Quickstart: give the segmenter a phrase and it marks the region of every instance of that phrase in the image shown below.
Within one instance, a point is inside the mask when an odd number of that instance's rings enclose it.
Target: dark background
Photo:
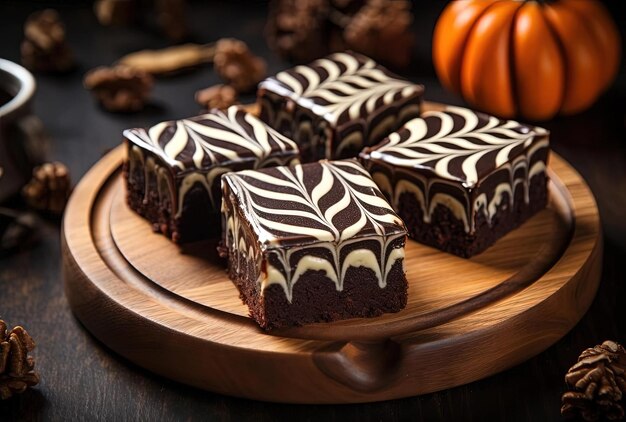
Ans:
[[[152,374],[115,355],[91,336],[73,316],[63,295],[58,222],[46,221],[41,244],[8,258],[0,258],[0,317],[12,324],[23,324],[39,344],[34,353],[42,381],[38,387],[0,404],[0,420],[166,420],[170,419],[265,420],[292,418],[306,420],[558,420],[564,373],[582,350],[610,338],[626,344],[624,309],[626,305],[626,224],[623,217],[626,204],[626,74],[623,62],[621,72],[611,89],[590,110],[578,115],[544,123],[552,132],[553,149],[571,162],[586,178],[598,200],[605,236],[605,249],[602,284],[593,305],[578,325],[557,344],[525,363],[488,379],[434,394],[380,403],[336,406],[279,405],[226,397],[184,386]],[[107,150],[119,144],[123,128],[151,125],[161,120],[186,117],[199,111],[192,97],[196,90],[219,82],[210,67],[168,78],[158,79],[150,106],[140,114],[109,114],[97,106],[82,86],[82,75],[93,66],[110,64],[122,55],[139,49],[164,47],[169,43],[152,27],[103,28],[96,21],[89,2],[67,1],[0,1],[0,57],[18,62],[23,22],[28,14],[47,5],[57,8],[66,24],[68,40],[79,62],[79,69],[65,76],[36,75],[38,84],[34,107],[52,137],[51,158],[67,163],[76,182]],[[270,74],[289,66],[267,48],[262,34],[267,2],[237,1],[193,1],[188,14],[195,40],[203,43],[230,36],[245,40],[253,51],[267,59]],[[427,99],[463,105],[460,99],[444,91],[437,82],[430,58],[431,33],[445,1],[422,1],[414,3],[416,44],[413,65],[401,75],[426,85]],[[619,1],[606,1],[622,32],[626,29],[626,16]]]

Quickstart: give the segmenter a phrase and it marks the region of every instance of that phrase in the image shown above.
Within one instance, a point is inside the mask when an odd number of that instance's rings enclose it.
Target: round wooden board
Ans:
[[[344,403],[378,401],[427,393],[470,382],[511,367],[546,349],[571,329],[588,309],[600,281],[602,245],[598,211],[592,194],[581,176],[556,154],[550,156],[550,206],[477,257],[465,260],[408,240],[405,266],[409,282],[409,303],[404,311],[371,319],[357,319],[329,324],[316,324],[280,332],[265,333],[250,319],[215,252],[215,242],[201,242],[180,248],[162,236],[151,232],[149,223],[132,212],[125,204],[125,190],[120,170],[123,154],[121,146],[110,153],[91,169],[76,188],[66,210],[62,232],[65,287],[71,307],[86,328],[110,348],[139,365],[174,380],[224,394],[278,402],[315,403]]]

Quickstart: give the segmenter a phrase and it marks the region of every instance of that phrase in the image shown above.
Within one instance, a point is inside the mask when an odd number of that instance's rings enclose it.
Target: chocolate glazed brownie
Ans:
[[[443,111],[425,112],[422,117],[410,121],[400,130],[390,135],[378,145],[364,151],[361,155],[362,162],[408,227],[410,238],[463,257],[470,257],[485,250],[499,238],[520,225],[534,214],[545,207],[547,202],[547,183],[546,166],[549,150],[549,134],[545,129],[524,125],[511,120],[504,120],[458,107],[448,107]]]
[[[223,176],[223,191],[222,214],[224,231],[223,245],[228,257],[229,275],[236,285],[252,316],[262,328],[267,329],[357,317],[372,317],[387,312],[396,312],[405,307],[407,299],[407,283],[403,268],[404,248],[406,233],[403,223],[393,211],[365,169],[355,159],[332,162],[323,160],[317,163],[229,173]]]
[[[221,233],[219,212],[221,203],[220,176],[226,172],[298,163],[298,151],[295,143],[268,127],[257,118],[232,106],[225,112],[214,110],[207,114],[187,119],[160,123],[148,129],[131,129],[124,132],[127,149],[127,159],[124,164],[124,173],[127,186],[127,199],[131,208],[151,222],[154,230],[163,233],[179,243],[203,239]]]
[[[341,52],[318,60],[306,66],[302,65],[279,73],[275,76],[267,79],[260,84],[258,94],[261,107],[261,119],[296,142],[300,149],[303,162],[309,162],[324,158],[335,159],[354,157],[365,147],[378,143],[390,132],[399,128],[403,123],[419,115],[424,88],[397,77],[367,57],[351,52]]]

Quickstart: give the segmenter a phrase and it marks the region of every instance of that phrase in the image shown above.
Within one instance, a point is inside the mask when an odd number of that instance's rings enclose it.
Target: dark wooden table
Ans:
[[[564,373],[582,350],[610,338],[626,344],[626,318],[622,315],[626,306],[626,222],[626,73],[623,66],[618,80],[593,108],[582,114],[544,123],[552,132],[553,148],[571,162],[587,180],[598,200],[605,236],[605,251],[602,282],[596,298],[588,313],[568,335],[544,352],[525,363],[490,378],[434,394],[380,403],[338,406],[304,406],[271,404],[227,397],[188,387],[151,374],[114,354],[91,336],[72,315],[63,292],[58,223],[46,221],[41,243],[31,249],[0,260],[0,316],[12,324],[23,324],[39,344],[34,353],[42,380],[38,387],[0,404],[0,420],[253,420],[257,421],[282,419],[313,420],[558,420]],[[123,54],[139,49],[165,47],[166,41],[151,28],[103,28],[98,25],[87,2],[60,0],[54,2],[66,23],[69,40],[80,64],[78,70],[66,76],[37,75],[38,89],[34,107],[54,139],[51,156],[68,164],[76,182],[105,151],[119,144],[122,129],[195,114],[199,109],[192,99],[195,90],[218,82],[210,67],[157,81],[153,103],[143,112],[130,115],[110,114],[96,106],[80,82],[86,69],[110,63]],[[229,35],[247,41],[253,50],[268,59],[270,73],[289,66],[270,52],[262,38],[265,2],[194,2],[190,16],[195,39],[204,43]],[[430,60],[430,34],[444,2],[420,2],[415,27],[417,42],[413,67],[404,75],[426,85],[429,100],[462,104],[459,99],[446,92],[438,85]],[[45,1],[0,2],[0,57],[18,61],[23,21],[30,11],[43,7]],[[614,9],[621,30],[626,29],[624,14]],[[617,10],[619,1],[610,3]]]

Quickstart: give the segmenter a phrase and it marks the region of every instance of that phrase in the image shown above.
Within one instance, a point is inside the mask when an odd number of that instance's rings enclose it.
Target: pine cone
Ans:
[[[345,27],[344,36],[347,47],[397,67],[406,67],[410,62],[413,38],[410,28],[413,18],[411,11],[411,3],[406,0],[368,0],[365,6],[361,8]]]
[[[565,377],[565,381],[572,390],[563,394],[561,413],[565,416],[580,416],[587,421],[596,421],[602,418],[610,420],[618,420],[624,418],[624,410],[620,402],[626,391],[626,352],[622,346],[612,341],[606,341],[602,344],[585,350],[580,356],[577,363],[571,367]]]
[[[266,62],[260,57],[254,55],[243,41],[228,38],[230,39],[221,39],[217,42],[215,47],[214,64],[215,69],[219,76],[227,82],[239,92],[248,92],[255,88],[257,83],[261,81],[265,76],[266,72]]]
[[[325,55],[329,52],[328,48],[329,26],[328,20],[329,9],[328,0],[274,0],[271,4],[265,31],[268,43],[273,50],[286,59],[297,62],[307,62]]]
[[[71,190],[71,184],[69,172],[66,166],[58,162],[44,164],[34,169],[32,179],[23,189],[23,195],[28,205],[35,209],[53,214],[61,214],[64,209]]]
[[[73,56],[66,42],[65,33],[65,29],[58,13],[52,9],[47,9],[42,11],[36,12],[30,15],[25,22],[24,31],[25,38],[21,46],[21,50],[22,62],[24,66],[35,71],[50,72],[64,72],[73,68],[74,64]]]
[[[153,86],[153,80],[152,76],[143,71],[126,66],[119,65],[112,67],[101,67],[93,69],[86,74],[84,80],[84,86],[89,89],[106,110],[114,112],[130,112],[142,110],[148,99]]]
[[[196,102],[208,110],[215,108],[222,110],[224,110],[233,105],[238,104],[236,91],[232,86],[218,84],[196,92],[195,97]]]
[[[34,362],[33,358],[28,356],[28,352],[32,351],[35,347],[35,343],[23,327],[18,326],[9,331],[5,322],[0,319],[0,400],[9,399],[14,394],[24,392],[27,388],[38,384],[39,380],[38,376],[34,371]]]

